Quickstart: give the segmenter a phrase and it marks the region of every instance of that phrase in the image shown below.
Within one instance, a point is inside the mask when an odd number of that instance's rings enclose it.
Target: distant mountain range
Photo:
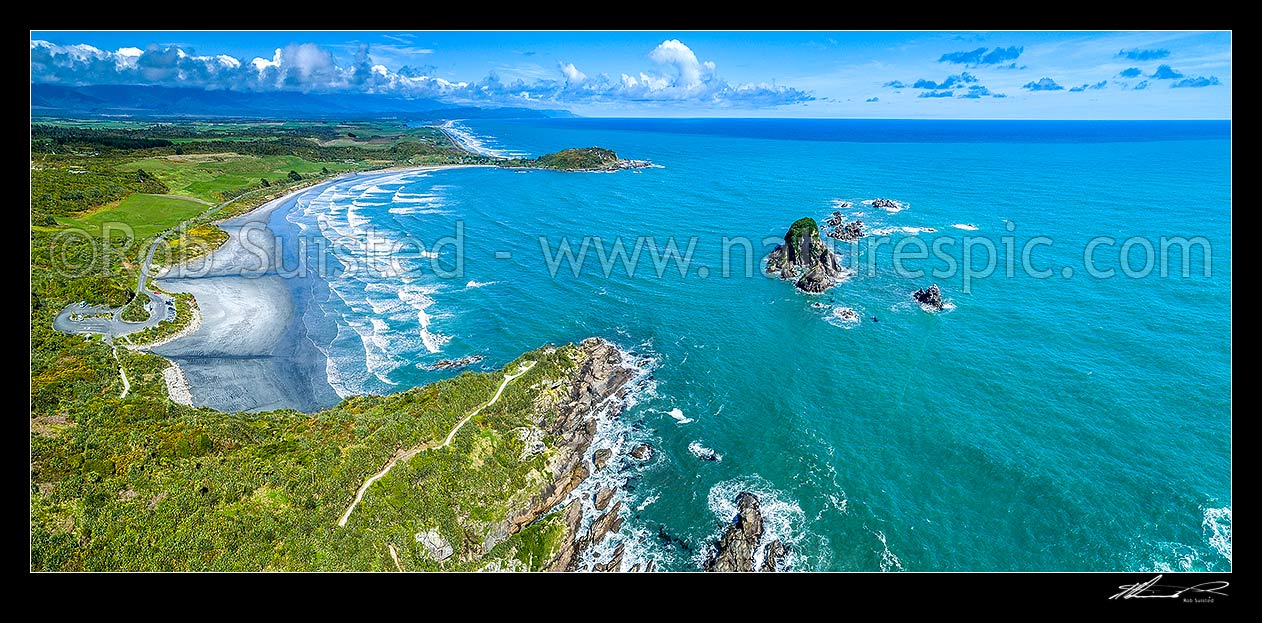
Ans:
[[[36,117],[92,117],[175,118],[179,117],[265,119],[367,119],[387,117],[414,119],[571,117],[572,113],[562,110],[541,110],[522,108],[488,108],[454,105],[431,99],[407,99],[383,95],[359,94],[326,94],[291,92],[246,92],[151,86],[110,85],[74,86],[31,84],[31,116]]]

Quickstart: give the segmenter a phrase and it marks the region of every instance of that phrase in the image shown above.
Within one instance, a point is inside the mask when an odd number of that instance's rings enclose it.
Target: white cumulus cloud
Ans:
[[[458,81],[435,76],[433,66],[391,68],[372,60],[368,45],[361,45],[350,59],[336,57],[330,50],[310,42],[277,47],[270,58],[257,57],[247,62],[229,54],[205,55],[177,46],[121,47],[111,52],[85,44],[63,45],[35,39],[30,42],[31,82],[74,85],[131,84],[251,91],[353,92],[432,98],[451,102],[499,105],[545,105],[627,103],[667,106],[685,103],[722,107],[765,108],[813,100],[811,95],[795,88],[763,83],[736,84],[719,79],[715,62],[702,62],[688,46],[676,39],[665,40],[647,54],[657,67],[618,73],[615,79],[604,73],[589,76],[570,62],[558,63],[559,77],[524,77],[504,83],[493,73],[477,81]]]
[[[573,63],[568,63],[564,64],[561,64],[561,70],[565,77],[568,84],[580,84],[588,78],[584,73],[577,69]]]
[[[690,88],[700,85],[702,81],[703,66],[690,48],[677,39],[671,39],[659,44],[649,55],[650,59],[660,64],[673,66],[677,73],[676,86]],[[715,66],[712,62],[707,62],[704,68],[711,75]]]

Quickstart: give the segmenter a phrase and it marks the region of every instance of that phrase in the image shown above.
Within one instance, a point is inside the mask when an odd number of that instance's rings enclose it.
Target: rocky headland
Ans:
[[[487,533],[482,545],[483,554],[489,553],[498,544],[549,513],[566,499],[592,472],[603,468],[608,458],[608,451],[595,450],[590,464],[585,458],[596,433],[598,413],[615,418],[622,407],[619,400],[609,400],[621,391],[633,376],[633,370],[614,346],[602,340],[591,338],[578,345],[577,370],[570,382],[547,384],[537,395],[535,410],[556,415],[542,417],[539,423],[549,439],[555,441],[547,445],[553,454],[546,468],[544,485],[526,499],[519,509],[510,513],[500,525]],[[584,550],[621,529],[623,504],[619,501],[609,505],[614,493],[611,489],[598,492],[592,506],[603,512],[593,520],[587,530],[582,530],[584,499],[571,498],[560,511],[563,530],[557,542],[556,550],[543,568],[552,571],[580,570],[580,559]],[[605,561],[601,570],[620,571],[620,555],[618,560]]]

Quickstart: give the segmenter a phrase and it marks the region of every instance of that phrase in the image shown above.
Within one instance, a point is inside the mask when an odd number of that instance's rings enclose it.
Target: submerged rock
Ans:
[[[939,311],[943,309],[943,302],[940,291],[937,285],[933,284],[927,289],[920,289],[913,292],[912,297],[924,307],[935,311]]]
[[[698,442],[694,441],[689,444],[688,448],[691,453],[699,459],[706,461],[717,462],[722,460],[722,456],[714,450],[702,445]]]
[[[472,355],[454,359],[445,359],[423,367],[429,370],[440,370],[464,367],[483,360],[482,355]]]
[[[839,307],[834,310],[833,315],[838,319],[844,322],[859,322],[860,319],[856,311],[847,307]]]
[[[778,275],[785,280],[795,280],[796,287],[804,291],[814,293],[822,292],[835,285],[848,272],[841,266],[837,257],[828,246],[821,240],[817,223],[811,217],[804,217],[794,222],[784,236],[784,243],[778,246],[769,254],[765,273],[772,275]]]

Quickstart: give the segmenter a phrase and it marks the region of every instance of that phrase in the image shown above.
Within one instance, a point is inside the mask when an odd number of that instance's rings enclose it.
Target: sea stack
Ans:
[[[735,519],[728,527],[715,546],[714,552],[706,561],[704,567],[707,572],[751,572],[755,570],[755,555],[763,536],[763,519],[758,498],[754,494],[742,491],[736,498],[737,512]],[[782,565],[788,549],[777,539],[766,544],[761,571],[775,571]]]
[[[918,289],[912,293],[912,297],[925,308],[934,311],[941,311],[943,308],[943,303],[940,291],[937,285],[933,284],[928,289]]]
[[[847,273],[831,250],[821,239],[817,223],[811,217],[804,217],[794,222],[784,237],[784,243],[778,246],[769,254],[766,272],[770,275],[777,275],[786,280],[794,280],[797,288],[809,293],[820,293],[837,284]]]

